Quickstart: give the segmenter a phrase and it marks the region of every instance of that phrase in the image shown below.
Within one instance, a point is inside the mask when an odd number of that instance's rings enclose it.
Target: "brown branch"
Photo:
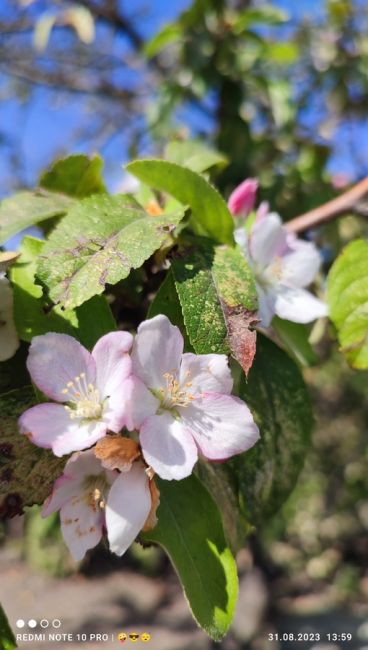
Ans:
[[[295,233],[299,233],[323,224],[331,220],[348,212],[352,212],[360,214],[365,214],[367,209],[360,209],[360,203],[368,193],[368,176],[350,189],[340,196],[308,212],[293,219],[286,224],[288,230]]]

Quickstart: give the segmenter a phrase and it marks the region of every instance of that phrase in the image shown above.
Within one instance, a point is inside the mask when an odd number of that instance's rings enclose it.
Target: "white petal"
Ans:
[[[300,288],[293,288],[282,285],[280,285],[278,289],[275,305],[275,313],[281,318],[295,322],[302,323],[307,323],[319,318],[327,315],[327,307],[325,303],[311,294],[310,292]]]
[[[178,327],[172,325],[168,318],[163,315],[159,315],[151,319],[145,321],[139,326],[133,347],[132,355],[133,367],[132,373],[139,378],[150,388],[159,389],[167,384],[163,375],[168,372],[178,374],[180,361],[183,350],[183,338]]]
[[[121,389],[121,385],[129,375],[131,371],[131,360],[129,354],[133,341],[133,337],[130,333],[121,331],[111,332],[99,339],[92,351],[92,355],[96,363],[96,385],[103,399],[108,396]]]
[[[19,346],[19,341],[14,323],[13,312],[13,293],[9,282],[6,277],[0,275],[0,361],[4,361],[12,357],[15,353]]]
[[[58,511],[63,506],[74,497],[77,497],[80,491],[80,483],[78,479],[71,478],[62,474],[54,483],[52,494],[45,500],[42,511],[42,517],[46,517],[53,513]]]
[[[266,291],[261,287],[257,283],[258,305],[259,305],[258,312],[258,318],[262,321],[258,324],[262,327],[268,327],[271,323],[272,319],[275,314],[275,306],[276,296],[272,289]]]
[[[126,425],[129,431],[139,428],[148,417],[155,414],[160,404],[159,400],[152,394],[141,380],[136,377],[132,376],[126,380],[124,389],[126,397]]]
[[[147,419],[142,426],[140,433],[140,441],[142,448],[143,455],[147,464],[151,466],[158,475],[162,478],[168,480],[174,479],[179,480],[191,474],[193,467],[197,460],[198,453],[194,440],[181,421],[173,418],[170,413],[166,412],[161,415],[153,416]]]
[[[206,394],[203,398],[195,401],[189,407],[180,409],[181,416],[187,430],[191,432],[200,450],[205,457],[211,460],[222,460],[247,450],[255,444],[259,438],[259,431],[247,406],[242,400],[233,396],[213,394]]]
[[[295,249],[282,258],[281,267],[282,281],[290,286],[299,287],[305,287],[312,283],[319,270],[321,263],[321,258],[318,250],[313,243],[303,241],[299,240],[295,246]]]
[[[151,508],[151,497],[148,478],[145,472],[143,464],[139,463],[134,463],[132,467],[128,472],[120,474],[113,484],[110,490],[105,510],[107,534],[111,551],[120,556],[124,553],[134,540],[143,527]]]
[[[267,267],[276,255],[281,255],[287,247],[287,233],[286,229],[282,224],[280,216],[275,213],[269,213],[266,218],[254,223],[250,233],[249,248],[252,259],[259,269]]]
[[[214,392],[228,394],[232,391],[233,381],[228,363],[228,359],[226,355],[218,354],[197,355],[190,353],[185,353],[182,357],[180,373],[180,383],[184,391],[186,383],[191,385],[187,387],[188,393]]]
[[[61,508],[60,514],[61,524],[61,530],[65,541],[74,559],[78,561],[82,559],[88,549],[92,548],[98,544],[102,536],[102,531],[103,517],[99,508],[88,506],[84,495],[80,495],[73,499]]]

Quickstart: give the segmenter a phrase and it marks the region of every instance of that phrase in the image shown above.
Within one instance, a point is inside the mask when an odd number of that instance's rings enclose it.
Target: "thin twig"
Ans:
[[[293,219],[286,224],[287,228],[292,232],[299,233],[320,225],[348,212],[361,213],[366,213],[366,210],[359,210],[359,203],[368,193],[368,176],[350,189],[340,196],[308,212]]]

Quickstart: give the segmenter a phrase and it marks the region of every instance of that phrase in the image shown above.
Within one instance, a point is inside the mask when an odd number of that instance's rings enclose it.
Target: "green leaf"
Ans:
[[[144,160],[132,162],[127,166],[127,170],[148,185],[170,194],[183,204],[191,207],[193,215],[193,226],[199,234],[207,234],[221,243],[233,244],[233,220],[225,202],[215,188],[208,183],[203,177],[187,168],[163,160]]]
[[[22,191],[2,201],[0,205],[0,245],[5,242],[14,235],[30,226],[51,218],[65,214],[74,203],[73,199],[64,195],[40,190],[38,191]]]
[[[10,277],[13,284],[14,302],[14,319],[19,337],[25,341],[31,341],[34,336],[44,334],[50,331],[70,334],[75,336],[75,329],[77,322],[74,312],[70,311],[63,311],[58,307],[48,308],[43,297],[42,287],[35,283],[35,277],[37,262],[44,246],[44,242],[35,238],[26,236],[23,241],[20,250],[21,255],[11,270]]]
[[[259,335],[255,360],[246,382],[244,375],[240,383],[239,395],[248,404],[260,429],[261,438],[252,449],[225,464],[231,473],[237,476],[240,500],[244,512],[248,520],[255,524],[273,515],[287,498],[293,489],[309,448],[313,418],[307,389],[298,366],[286,353],[265,337]]]
[[[131,269],[140,267],[164,242],[168,235],[177,225],[183,217],[183,211],[170,215],[151,216],[142,209],[135,207],[123,196],[112,196],[101,194],[84,199],[74,207],[54,230],[45,245],[39,268],[39,278],[50,288],[50,296],[53,301],[61,304],[67,309],[75,308],[93,296],[103,292],[107,284],[114,284],[129,275]]]
[[[102,177],[103,161],[97,154],[90,158],[85,155],[78,154],[56,161],[49,170],[42,174],[39,181],[40,186],[48,190],[55,192],[60,192],[76,198],[83,198],[95,193],[104,193],[106,190]]]
[[[334,263],[328,277],[328,302],[331,319],[336,327],[342,351],[351,365],[358,369],[368,369],[368,242],[361,240],[356,240],[348,245]]]
[[[165,156],[169,161],[180,165],[198,173],[202,173],[215,167],[219,170],[225,167],[228,163],[226,156],[204,145],[199,141],[175,141],[169,143],[165,149]]]
[[[14,650],[14,648],[18,647],[16,643],[15,637],[12,631],[5,613],[1,605],[0,606],[0,650]]]
[[[214,247],[211,241],[203,239],[195,239],[192,245],[180,251],[171,263],[177,290],[183,313],[185,325],[191,344],[197,354],[212,353],[227,354],[231,351],[246,373],[249,369],[255,353],[255,332],[250,329],[255,320],[255,314],[257,307],[257,296],[252,274],[244,257],[238,249],[223,247]]]
[[[42,503],[51,492],[54,480],[61,474],[65,463],[65,459],[56,458],[50,451],[39,448],[29,442],[27,437],[18,433],[17,420],[24,411],[34,405],[36,401],[34,392],[31,386],[9,392],[0,396],[1,429],[0,434],[0,519],[11,517],[22,512],[25,506]]]
[[[307,325],[296,323],[281,319],[276,316],[272,321],[272,326],[279,337],[281,342],[295,359],[302,365],[307,367],[315,365],[318,361],[318,357],[309,342],[309,330]]]
[[[226,543],[219,511],[206,489],[193,474],[190,478],[179,481],[157,481],[160,492],[160,505],[158,511],[158,525],[151,531],[143,535],[144,539],[159,543],[168,553],[179,576],[194,617],[200,626],[216,641],[222,640],[229,627],[234,613],[238,590],[236,563]]]
[[[82,305],[76,308],[76,314],[78,321],[78,329],[77,336],[83,345],[90,349],[94,346],[98,339],[108,333],[117,329],[116,323],[107,300],[104,296],[94,296]]]
[[[249,8],[242,12],[238,13],[235,21],[233,25],[234,34],[240,34],[245,30],[259,24],[274,25],[278,25],[285,22],[289,19],[289,15],[281,9],[270,4],[263,4],[265,5],[255,8]]]
[[[151,39],[144,45],[143,52],[146,57],[150,59],[154,57],[163,49],[168,45],[179,40],[182,35],[182,29],[177,23],[173,23],[166,26],[161,30]]]

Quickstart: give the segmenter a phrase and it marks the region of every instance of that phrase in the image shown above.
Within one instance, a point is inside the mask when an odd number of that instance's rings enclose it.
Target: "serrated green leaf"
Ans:
[[[0,519],[20,514],[25,506],[42,503],[51,492],[54,480],[61,474],[65,463],[65,459],[56,458],[50,451],[39,448],[29,442],[27,437],[18,433],[17,420],[24,411],[34,405],[36,401],[33,389],[29,387],[12,391],[0,396],[1,429],[0,438]]]
[[[214,640],[219,641],[224,637],[231,623],[237,598],[238,586],[236,565],[231,552],[226,543],[219,511],[206,489],[193,474],[190,478],[179,481],[157,481],[160,492],[160,505],[158,511],[158,525],[151,531],[143,535],[144,539],[159,543],[168,553],[179,576],[194,617],[198,623]]]
[[[249,406],[260,429],[261,438],[253,448],[226,464],[231,474],[237,476],[240,500],[245,515],[253,525],[275,514],[291,492],[304,462],[309,445],[313,419],[308,392],[299,368],[287,354],[272,342],[262,336],[258,336],[256,357],[247,382],[243,376],[240,383],[239,395]]]
[[[358,369],[368,369],[368,242],[361,240],[356,240],[348,245],[334,263],[329,273],[327,286],[328,290],[328,302],[331,319],[336,327],[342,351],[351,365]]]
[[[75,336],[75,328],[77,324],[77,320],[73,311],[63,311],[58,307],[47,309],[41,286],[35,283],[35,275],[38,260],[45,242],[32,237],[25,237],[20,248],[20,256],[10,272],[10,277],[13,285],[14,305],[14,319],[19,337],[25,341],[31,341],[34,336],[44,334],[50,331],[70,334]]]
[[[14,650],[17,646],[16,642],[15,637],[12,631],[5,613],[1,605],[0,606],[0,650]]]
[[[204,145],[199,141],[175,141],[169,143],[165,149],[165,157],[171,162],[178,164],[198,173],[204,172],[213,168],[221,169],[225,167],[228,162],[226,156]]]
[[[143,160],[132,162],[127,166],[127,170],[148,185],[172,195],[183,204],[191,207],[193,215],[193,228],[200,234],[209,235],[220,243],[233,244],[233,220],[225,202],[215,188],[211,185],[200,175],[176,164],[160,160]]]
[[[142,209],[135,207],[123,196],[112,196],[100,194],[84,199],[74,207],[54,230],[45,245],[39,268],[39,278],[50,288],[50,296],[54,302],[60,303],[67,309],[75,308],[93,296],[103,292],[106,284],[115,284],[122,279],[127,277],[133,268],[139,268],[162,244],[183,217],[183,211],[170,215],[151,216]]]
[[[72,198],[60,194],[48,192],[45,190],[37,191],[22,191],[10,197],[3,200],[0,204],[0,246],[14,235],[32,225],[34,225],[50,218],[63,215],[75,203]]]
[[[52,165],[50,169],[42,174],[39,181],[39,185],[48,190],[55,192],[60,192],[72,197],[79,198],[84,198],[95,193],[103,193],[107,191],[102,178],[103,160],[97,155],[90,157],[79,153],[57,161]]]
[[[78,322],[78,329],[77,336],[83,345],[90,349],[94,346],[98,339],[108,333],[117,329],[116,323],[108,303],[105,296],[94,296],[82,305],[76,308],[75,312]]]
[[[256,333],[250,328],[255,322],[255,313],[257,309],[257,296],[252,274],[245,259],[237,248],[215,247],[211,241],[203,239],[195,239],[191,245],[180,251],[172,262],[172,266],[176,287],[181,305],[186,329],[191,343],[197,354],[212,353],[228,354],[230,351],[247,373],[251,365],[255,351],[255,341]]]
[[[291,355],[301,364],[307,367],[315,365],[318,361],[318,358],[309,341],[309,331],[308,326],[300,323],[296,323],[284,320],[275,316],[272,321],[272,326],[279,337],[280,341]]]

